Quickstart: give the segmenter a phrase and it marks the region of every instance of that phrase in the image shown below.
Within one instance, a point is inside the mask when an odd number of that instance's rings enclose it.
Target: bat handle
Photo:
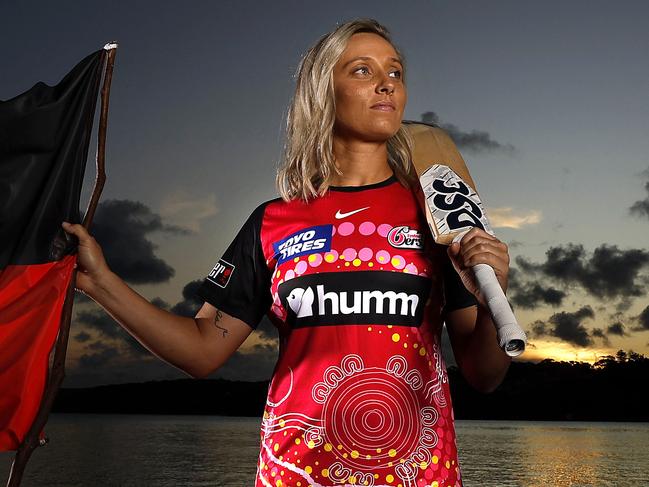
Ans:
[[[516,319],[504,293],[497,279],[493,268],[487,264],[481,263],[472,267],[476,281],[481,292],[484,297],[493,321],[496,327],[499,345],[507,355],[514,357],[520,355],[525,349],[527,338],[525,333],[518,324]]]

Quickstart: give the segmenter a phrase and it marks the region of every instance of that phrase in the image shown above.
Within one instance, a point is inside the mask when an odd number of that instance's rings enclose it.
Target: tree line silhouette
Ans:
[[[623,421],[649,421],[649,401],[643,393],[649,373],[649,358],[636,352],[619,350],[615,356],[605,356],[593,364],[583,362],[546,359],[538,363],[513,361],[502,384],[492,393],[484,394],[473,389],[464,379],[456,366],[449,366],[448,372],[455,419]],[[262,417],[269,381],[249,382],[215,379],[180,379],[173,380],[99,386],[90,388],[61,388],[51,411],[63,413],[191,414]]]

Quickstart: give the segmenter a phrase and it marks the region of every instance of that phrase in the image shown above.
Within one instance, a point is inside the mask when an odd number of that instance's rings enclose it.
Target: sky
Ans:
[[[471,172],[497,237],[509,245],[510,265],[508,296],[529,339],[526,352],[516,360],[538,361],[547,358],[593,362],[620,349],[649,354],[649,65],[648,5],[644,2],[562,1],[414,1],[399,3],[380,1],[281,1],[105,2],[67,1],[64,7],[47,2],[3,2],[0,6],[0,99],[10,99],[40,81],[55,85],[81,59],[110,41],[119,42],[111,93],[107,148],[107,181],[92,229],[112,269],[144,297],[170,311],[191,317],[199,305],[190,294],[213,266],[252,210],[261,202],[276,197],[274,178],[281,157],[287,107],[295,86],[294,74],[302,55],[321,36],[350,18],[371,17],[386,25],[406,59],[408,97],[405,118],[435,120],[454,138]],[[94,303],[78,295],[72,322],[64,387],[187,377],[183,372],[151,355]],[[264,321],[223,368],[211,376],[239,380],[270,379],[277,356],[277,337],[269,322]],[[90,157],[82,199],[84,209],[94,182],[94,157]],[[455,363],[445,332],[443,348],[448,365]]]

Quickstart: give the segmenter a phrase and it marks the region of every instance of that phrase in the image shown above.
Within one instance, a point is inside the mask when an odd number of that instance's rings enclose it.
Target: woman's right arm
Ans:
[[[244,322],[217,309],[206,302],[194,318],[182,317],[157,307],[133,290],[118,276],[109,269],[99,245],[88,233],[82,225],[64,225],[63,229],[79,238],[76,288],[85,293],[104,308],[116,321],[154,355],[194,377],[201,378],[206,376],[223,365],[252,332],[252,328]]]

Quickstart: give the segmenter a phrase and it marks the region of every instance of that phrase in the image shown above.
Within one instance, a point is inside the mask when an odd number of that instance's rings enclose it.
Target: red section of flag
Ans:
[[[0,272],[0,364],[0,451],[16,450],[29,430],[38,412],[48,376],[49,356],[58,334],[63,304],[77,255],[73,253],[58,261],[43,264],[21,265],[10,265]]]

